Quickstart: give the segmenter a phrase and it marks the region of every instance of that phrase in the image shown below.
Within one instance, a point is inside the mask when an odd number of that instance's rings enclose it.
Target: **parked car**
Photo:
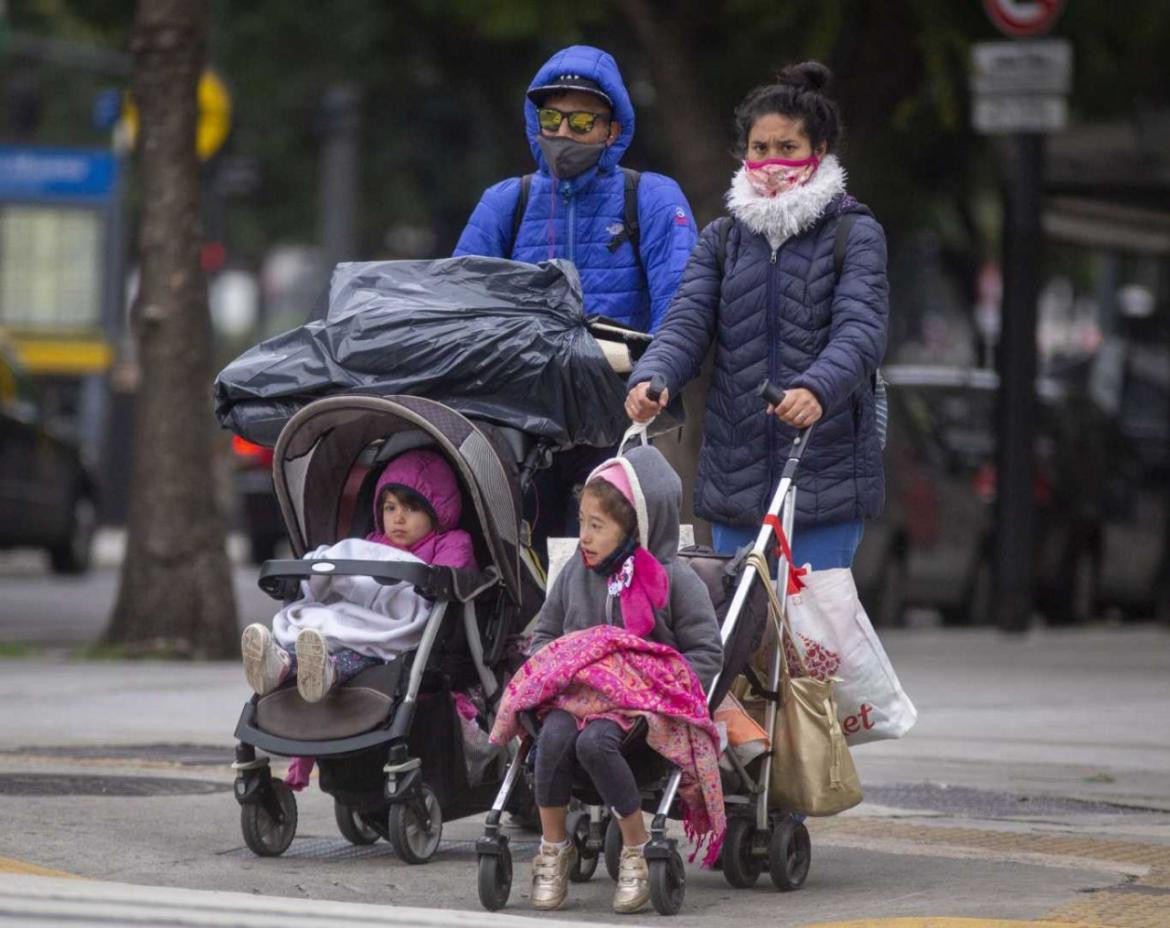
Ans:
[[[1170,336],[1164,329],[1160,332],[1131,332],[1127,338],[1109,338],[1094,358],[1087,382],[1094,402],[1107,418],[1104,443],[1110,464],[1106,485],[1106,516],[1104,528],[1101,595],[1105,606],[1127,618],[1148,619],[1152,617],[1164,624],[1170,623]]]
[[[82,573],[89,569],[97,515],[95,482],[84,463],[77,443],[49,418],[36,387],[19,364],[14,354],[0,341],[0,548],[35,547],[47,549],[53,571],[60,573]]]
[[[277,548],[286,538],[285,532],[273,486],[272,472],[273,450],[234,435],[231,442],[232,454],[235,464],[235,488],[239,499],[242,528],[248,539],[250,557],[253,563],[260,564],[276,555]]]
[[[999,377],[990,370],[906,365],[883,368],[890,400],[889,439],[886,450],[887,512],[868,527],[854,566],[862,596],[876,624],[899,624],[909,606],[938,608],[945,624],[994,623],[994,578],[996,467],[995,410]],[[1042,377],[1037,384],[1038,402],[1034,478],[1036,607],[1051,625],[1085,621],[1095,615],[1099,605],[1104,467],[1100,426],[1061,382]]]

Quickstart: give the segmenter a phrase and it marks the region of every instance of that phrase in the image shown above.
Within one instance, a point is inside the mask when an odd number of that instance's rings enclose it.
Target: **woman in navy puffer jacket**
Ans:
[[[874,376],[885,349],[888,313],[885,236],[869,211],[846,193],[845,171],[832,152],[841,130],[836,104],[823,92],[831,73],[816,61],[785,68],[776,83],[754,89],[736,109],[738,145],[744,160],[726,197],[732,222],[728,232],[718,219],[704,230],[657,336],[631,375],[627,411],[636,421],[647,421],[696,374],[709,347],[715,343],[715,369],[708,397],[696,490],[696,513],[712,522],[716,549],[727,554],[754,539],[796,430],[819,422],[799,470],[794,561],[818,569],[849,566],[861,537],[863,520],[878,515],[884,502],[884,476],[875,418]],[[788,391],[782,404],[765,410],[755,390],[765,377]],[[839,276],[834,261],[836,229],[846,214],[851,216]],[[668,389],[657,404],[646,397],[648,383],[655,374],[663,376]]]

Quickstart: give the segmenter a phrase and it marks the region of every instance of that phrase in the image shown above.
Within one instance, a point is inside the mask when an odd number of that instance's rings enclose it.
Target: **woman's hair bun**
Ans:
[[[829,68],[817,61],[808,61],[786,66],[778,76],[778,82],[795,85],[804,89],[818,91],[827,87],[832,79],[832,73]]]

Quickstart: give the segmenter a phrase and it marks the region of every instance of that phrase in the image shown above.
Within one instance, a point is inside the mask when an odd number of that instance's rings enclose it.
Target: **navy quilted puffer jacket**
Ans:
[[[510,258],[535,263],[556,258],[573,260],[581,277],[587,313],[600,314],[643,331],[653,332],[661,321],[677,287],[698,234],[688,201],[675,181],[661,174],[641,173],[637,196],[641,253],[636,255],[628,238],[611,251],[610,245],[623,228],[625,213],[625,180],[618,164],[634,138],[634,110],[615,60],[606,52],[587,46],[574,46],[555,53],[537,73],[530,86],[542,86],[561,74],[575,74],[594,79],[613,101],[614,118],[621,123],[621,133],[596,166],[575,177],[559,181],[551,176],[537,140],[539,133],[536,105],[525,99],[526,130],[538,170],[533,179],[524,216],[513,244],[513,219],[521,188],[520,177],[509,178],[485,190],[454,250],[455,256],[471,254]]]
[[[736,209],[735,186],[728,198],[735,221],[729,232],[723,275],[718,268],[718,231],[716,223],[704,229],[662,326],[628,381],[632,386],[661,373],[673,396],[696,374],[709,347],[715,343],[715,368],[708,398],[695,495],[695,511],[705,519],[737,525],[759,524],[773,493],[795,431],[766,412],[755,390],[765,377],[784,388],[807,387],[825,409],[797,473],[797,524],[821,524],[875,517],[884,504],[884,476],[875,418],[872,378],[885,350],[888,313],[885,236],[870,212],[844,193],[844,173],[832,158],[823,163],[822,201],[804,212],[808,221],[799,229],[752,231]],[[833,269],[837,219],[845,212],[859,213],[849,233],[840,280]],[[826,184],[836,170],[837,186]]]

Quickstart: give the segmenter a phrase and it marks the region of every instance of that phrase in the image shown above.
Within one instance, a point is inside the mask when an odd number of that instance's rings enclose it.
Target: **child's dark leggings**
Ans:
[[[539,733],[535,766],[535,796],[537,805],[543,807],[559,807],[568,805],[573,777],[578,764],[587,773],[607,806],[624,818],[641,808],[641,798],[631,767],[619,751],[624,732],[618,724],[607,719],[590,721],[579,733],[576,719],[567,712],[557,709],[550,712],[545,718]]]
[[[344,683],[363,670],[384,663],[380,659],[362,654],[346,648],[342,648],[330,653],[334,660],[337,671],[336,686]],[[297,668],[297,658],[294,650],[289,650],[290,664],[289,677],[295,676]]]

